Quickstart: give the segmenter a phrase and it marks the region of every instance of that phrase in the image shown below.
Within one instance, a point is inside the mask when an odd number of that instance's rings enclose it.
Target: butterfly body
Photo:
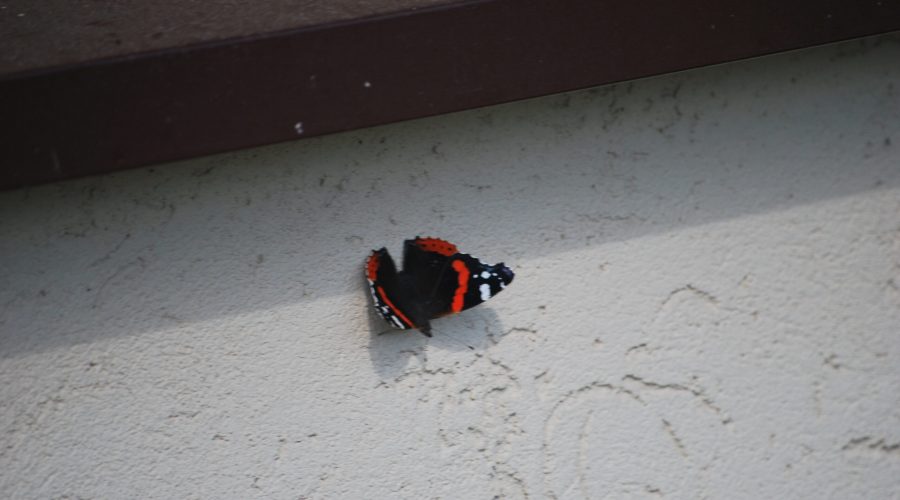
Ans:
[[[404,241],[403,269],[398,271],[388,251],[384,248],[372,252],[366,262],[366,274],[376,311],[391,325],[400,329],[418,329],[427,336],[431,336],[430,319],[456,313],[475,306],[495,295],[513,281],[514,273],[502,263],[488,265],[467,254],[460,253],[455,245],[436,238],[417,238]]]

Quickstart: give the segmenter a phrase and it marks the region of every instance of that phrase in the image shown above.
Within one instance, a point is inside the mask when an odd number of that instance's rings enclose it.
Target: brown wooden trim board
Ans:
[[[8,64],[0,79],[1,188],[10,188],[308,137],[478,107],[880,33],[900,30],[900,0],[645,0],[496,0],[438,3],[432,0],[416,10],[415,1],[393,2],[403,10],[267,33],[260,30],[234,38],[219,39],[211,32],[204,42],[144,52],[138,47],[127,54],[97,59],[90,52],[61,66],[43,67],[33,62],[26,70]]]

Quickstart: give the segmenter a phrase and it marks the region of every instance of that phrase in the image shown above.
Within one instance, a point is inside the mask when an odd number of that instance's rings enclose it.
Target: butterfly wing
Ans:
[[[459,254],[456,246],[446,241],[435,238],[427,238],[418,237],[404,242],[404,252],[403,273],[408,276],[413,284],[417,294],[421,298],[425,315],[430,318],[436,317],[449,308],[451,297],[457,285],[456,274],[452,267],[452,256]]]
[[[405,295],[393,259],[385,248],[371,252],[366,262],[366,276],[376,311],[383,317],[385,321],[399,329],[416,328],[415,324],[403,310]]]
[[[451,267],[457,282],[450,305],[448,313],[454,313],[471,308],[487,300],[497,294],[513,281],[514,273],[502,262],[495,265],[487,265],[480,260],[467,254],[458,254],[451,257]]]
[[[404,273],[414,277],[417,293],[425,299],[426,314],[430,318],[456,313],[475,306],[495,295],[511,282],[514,276],[511,270],[502,263],[490,266],[467,254],[462,254],[454,244],[435,238],[418,238],[406,241],[404,251]]]

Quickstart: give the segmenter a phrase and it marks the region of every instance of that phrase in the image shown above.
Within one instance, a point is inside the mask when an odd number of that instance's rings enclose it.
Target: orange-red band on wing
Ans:
[[[377,253],[373,253],[367,260],[367,276],[369,280],[374,281],[376,280],[378,267],[379,267],[379,261]]]
[[[377,290],[380,296],[390,309],[395,314],[408,325],[413,328],[416,328],[416,325],[407,318],[387,297],[382,287],[378,285]]]
[[[416,238],[415,242],[417,246],[423,250],[437,253],[449,257],[459,252],[456,246],[446,241],[436,238]]]
[[[453,260],[452,265],[453,269],[457,272],[458,282],[451,305],[451,311],[455,313],[459,312],[463,309],[464,303],[464,297],[468,287],[469,275],[469,271],[466,265],[460,260]]]

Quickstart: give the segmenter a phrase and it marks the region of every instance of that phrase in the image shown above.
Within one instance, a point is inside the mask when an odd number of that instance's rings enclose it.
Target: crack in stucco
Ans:
[[[823,359],[823,364],[835,370],[840,370],[843,366],[842,364],[836,361],[838,357],[837,354],[832,353]]]
[[[880,453],[881,454],[894,456],[900,458],[900,441],[892,443],[887,442],[886,438],[880,438],[876,439],[870,436],[864,436],[849,440],[840,450],[847,451],[866,450]]]
[[[671,423],[667,419],[662,419],[661,421],[666,432],[672,440],[681,455],[686,458],[688,457],[688,453],[686,448],[683,442],[676,433]]]
[[[689,292],[713,305],[718,305],[719,301],[718,298],[708,291],[701,289],[691,284],[685,284],[687,285],[672,290],[662,302],[659,307],[660,311],[673,299],[679,294],[685,292]]]
[[[720,420],[723,425],[728,425],[732,423],[732,418],[726,414],[724,410],[715,403],[711,397],[706,394],[704,390],[692,388],[682,384],[674,383],[657,383],[632,374],[627,374],[622,379],[623,383],[633,382],[647,388],[655,390],[660,390],[683,391],[691,394],[695,397],[706,407],[719,416]]]
[[[454,363],[452,369],[447,367],[431,368],[420,367],[400,375],[391,384],[383,383],[378,386],[396,386],[396,382],[415,377],[420,381],[415,386],[426,391],[423,397],[436,399],[439,422],[437,433],[440,445],[449,453],[460,456],[458,460],[474,460],[472,453],[488,464],[487,480],[498,498],[519,497],[529,498],[530,494],[526,483],[517,469],[510,463],[514,441],[526,433],[513,406],[520,398],[518,378],[513,367],[499,359],[481,354],[472,357],[469,363]]]
[[[543,422],[544,435],[541,446],[541,455],[543,459],[542,477],[545,494],[548,498],[557,499],[557,495],[548,484],[548,480],[555,472],[547,465],[552,454],[549,448],[551,441],[550,437],[557,413],[563,405],[574,399],[598,390],[608,391],[614,394],[623,394],[643,405],[647,404],[635,393],[624,387],[600,381],[595,381],[568,392],[559,398],[548,413]],[[578,448],[580,452],[587,441],[588,420],[582,424],[578,439]],[[579,476],[583,468],[579,464],[578,470]],[[576,485],[582,482],[576,478]]]
[[[94,296],[94,300],[92,304],[92,309],[98,308],[104,291],[109,284],[122,273],[131,268],[136,266],[143,270],[145,269],[146,265],[144,258],[139,256],[134,260],[120,266],[109,276],[103,281],[97,289]]]
[[[516,326],[504,330],[502,334],[498,336],[493,333],[489,331],[487,334],[488,338],[493,345],[499,344],[500,340],[504,338],[513,333],[527,333],[535,335],[539,332],[533,328]]]
[[[587,415],[584,422],[579,431],[578,440],[579,447],[577,469],[578,484],[584,498],[591,498],[588,493],[587,482],[585,475],[585,470],[587,461],[588,439],[590,432],[593,419],[593,412],[591,409]]]
[[[628,355],[635,351],[643,349],[646,349],[648,345],[647,343],[642,343],[632,346],[627,349],[625,354]]]
[[[116,253],[124,244],[131,237],[131,233],[126,233],[124,237],[109,251],[101,257],[98,258],[88,265],[89,268],[94,267],[110,259],[112,255]]]

